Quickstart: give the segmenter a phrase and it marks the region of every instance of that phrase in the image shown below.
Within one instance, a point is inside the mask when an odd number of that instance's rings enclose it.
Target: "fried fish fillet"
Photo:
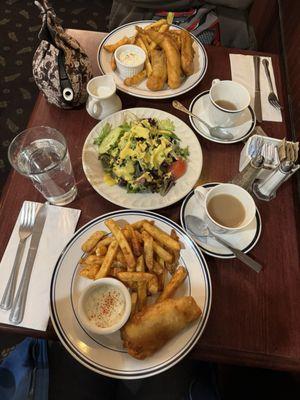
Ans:
[[[193,74],[194,70],[194,66],[193,59],[194,57],[193,40],[190,34],[185,30],[181,30],[180,35],[181,33],[181,66],[183,70],[184,74],[188,76]]]
[[[177,89],[181,84],[181,79],[182,75],[181,66],[180,54],[176,44],[175,44],[173,39],[169,36],[163,34],[152,30],[148,30],[147,33],[152,41],[153,41],[163,49],[165,53],[167,61],[168,84],[171,89]]]
[[[147,81],[147,86],[150,90],[155,91],[162,90],[167,79],[167,69],[166,58],[165,53],[161,50],[159,50],[153,49],[150,54],[152,67],[153,70]]]
[[[150,356],[162,347],[172,338],[190,323],[201,316],[202,312],[192,296],[189,296],[173,299],[167,299],[159,303],[147,306],[141,311],[135,314],[125,325],[121,331],[121,335],[124,346],[132,357],[139,359],[144,359]]]

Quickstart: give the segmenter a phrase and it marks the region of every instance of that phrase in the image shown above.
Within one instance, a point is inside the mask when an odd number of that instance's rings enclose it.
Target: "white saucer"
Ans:
[[[229,234],[221,234],[218,236],[222,237],[236,248],[241,250],[245,253],[248,253],[257,243],[261,234],[262,227],[261,218],[258,210],[256,210],[256,218],[247,228],[237,233]],[[235,258],[235,257],[227,248],[220,244],[212,237],[197,239],[193,236],[194,241],[198,244],[202,251],[211,256],[224,259]],[[181,208],[180,215],[181,224],[187,233],[187,234],[191,236],[190,232],[187,229],[185,219],[187,215],[192,215],[203,218],[203,212],[202,207],[199,206],[199,200],[195,198],[194,191],[191,191],[187,196],[184,201]],[[202,186],[209,188],[214,187],[217,183],[209,183]]]
[[[241,113],[240,119],[238,125],[233,127],[227,128],[228,131],[233,134],[233,139],[229,141],[224,140],[212,137],[209,132],[206,126],[196,119],[190,116],[189,118],[191,123],[193,127],[200,135],[209,140],[215,142],[225,144],[230,144],[242,141],[250,135],[254,128],[256,124],[256,118],[253,110],[250,105],[248,108]],[[204,91],[194,98],[191,103],[189,109],[191,112],[198,116],[210,125],[213,126],[213,124],[210,120],[207,112],[209,97],[209,91]]]

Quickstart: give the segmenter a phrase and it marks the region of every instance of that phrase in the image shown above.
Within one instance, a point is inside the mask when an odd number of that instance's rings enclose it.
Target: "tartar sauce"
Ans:
[[[112,326],[119,322],[123,315],[125,310],[125,299],[123,293],[119,290],[111,286],[107,285],[98,288],[92,291],[86,303],[86,310],[89,320],[93,322],[97,326],[101,328],[107,328]]]
[[[140,54],[137,53],[131,50],[128,50],[123,52],[119,55],[120,62],[121,61],[124,65],[129,66],[136,66],[142,63],[143,59]]]

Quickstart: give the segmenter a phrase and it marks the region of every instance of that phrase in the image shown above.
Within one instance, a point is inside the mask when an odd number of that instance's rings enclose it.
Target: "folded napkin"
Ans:
[[[61,252],[68,241],[72,236],[75,230],[81,211],[68,208],[49,205],[46,219],[36,256],[29,285],[27,299],[23,321],[18,326],[44,331],[46,330],[49,317],[49,306],[50,286],[52,274],[57,260]],[[19,241],[19,232],[20,213],[10,238],[6,249],[0,264],[0,297],[2,298],[14,261]],[[18,275],[16,292],[20,281],[28,252],[31,236],[27,238],[24,252]],[[11,324],[9,320],[10,310],[6,311],[0,309],[0,323]]]
[[[251,106],[254,107],[255,83],[254,67],[253,56],[237,54],[230,54],[230,60],[232,80],[241,84],[247,88],[251,97]],[[269,69],[275,93],[277,95],[276,85],[272,63],[272,59],[270,57],[260,57],[260,86],[261,94],[262,116],[263,120],[267,121],[282,122],[282,115],[280,110],[274,108],[268,101],[268,96],[270,91],[262,60],[265,58],[269,61]]]

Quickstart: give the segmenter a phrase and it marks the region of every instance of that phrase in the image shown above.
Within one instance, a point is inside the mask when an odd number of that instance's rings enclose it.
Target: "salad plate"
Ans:
[[[90,184],[104,198],[121,207],[142,210],[152,210],[162,208],[173,204],[186,196],[196,183],[201,173],[203,160],[201,147],[195,134],[182,120],[164,111],[150,108],[133,108],[118,112],[106,118],[97,124],[88,135],[83,147],[82,160],[84,172]],[[127,164],[128,149],[131,144],[126,141],[125,135],[112,139],[116,142],[109,148],[110,140],[104,139],[100,146],[98,145],[99,135],[104,133],[107,126],[112,128],[110,137],[115,135],[116,128],[123,128],[128,122],[138,120],[151,119],[161,123],[166,121],[174,127],[174,131],[163,130],[164,136],[159,146],[166,149],[162,152],[158,152],[158,148],[146,150],[146,156],[154,160],[160,157],[166,157],[162,161],[166,164],[170,158],[167,153],[174,147],[174,136],[179,144],[176,148],[177,154],[186,157],[186,171],[175,183],[163,197],[160,193],[145,192],[131,193],[126,190],[136,191],[136,186],[132,186],[132,181],[128,175],[132,167]],[[166,173],[160,165],[157,169],[154,162],[153,167],[155,171],[162,178],[155,179],[155,183],[151,182],[149,186],[155,184],[154,190],[159,190],[163,186]],[[107,168],[126,178],[126,182],[118,182],[122,184],[127,183],[127,187],[116,184],[109,179]],[[106,147],[103,151],[107,153],[107,159],[112,163],[104,167],[98,156],[102,156],[98,151]],[[147,190],[147,181],[151,180],[148,173],[143,175],[144,185],[143,190]],[[120,170],[118,164],[126,164],[126,170]],[[115,150],[119,150],[119,158],[115,157]],[[116,148],[121,145],[124,140],[124,147]],[[144,159],[145,154],[139,156]],[[184,153],[188,150],[188,155]],[[138,158],[140,164],[143,163]]]
[[[136,33],[135,26],[137,26],[144,28],[153,22],[153,20],[143,21],[130,22],[115,29],[104,38],[98,49],[97,60],[100,71],[104,74],[112,74],[115,80],[118,89],[126,93],[139,98],[164,99],[175,97],[187,92],[196,86],[204,77],[207,69],[208,61],[206,52],[204,47],[201,43],[195,36],[191,35],[194,41],[193,48],[195,52],[194,59],[194,73],[186,78],[177,89],[166,88],[158,91],[152,91],[147,88],[145,80],[136,86],[126,86],[117,71],[112,71],[110,60],[111,60],[111,54],[104,49],[104,45],[113,44],[126,36],[131,37]],[[175,29],[182,30],[183,28],[175,25],[171,25],[170,29]]]
[[[79,362],[95,372],[111,377],[121,379],[139,379],[155,375],[167,370],[176,364],[191,351],[204,331],[210,312],[212,293],[210,276],[206,262],[200,249],[188,236],[181,227],[166,217],[151,212],[131,210],[120,210],[97,217],[78,230],[62,252],[56,264],[51,283],[50,296],[50,306],[51,320],[57,335],[68,352]],[[202,311],[201,317],[192,323],[151,356],[143,360],[138,360],[130,356],[123,347],[119,331],[113,334],[104,336],[89,333],[80,322],[77,309],[80,293],[89,283],[87,279],[82,278],[79,274],[80,266],[77,262],[82,255],[81,244],[96,230],[107,230],[105,221],[111,218],[132,223],[145,219],[150,219],[154,221],[156,226],[168,233],[174,229],[182,245],[179,263],[186,268],[188,273],[187,278],[174,297],[193,296]]]

